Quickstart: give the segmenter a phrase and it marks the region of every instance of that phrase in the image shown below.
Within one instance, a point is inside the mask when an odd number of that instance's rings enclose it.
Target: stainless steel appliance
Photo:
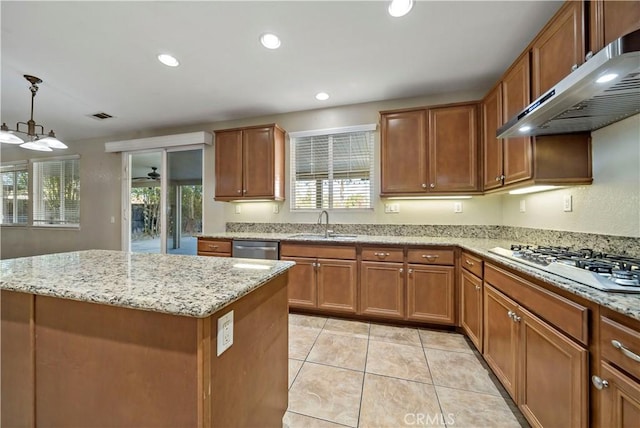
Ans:
[[[232,253],[233,257],[245,258],[262,259],[279,260],[279,243],[276,241],[262,241],[240,240],[233,240]]]
[[[624,255],[607,254],[589,249],[581,249],[577,250],[566,247],[512,245],[510,249],[498,247],[493,248],[488,251],[513,261],[527,265],[574,281],[606,292],[640,293],[640,259]]]
[[[640,112],[640,30],[636,30],[612,42],[593,56],[587,55],[587,61],[558,83],[549,91],[541,96],[510,120],[497,131],[497,138],[503,138],[530,135],[544,135],[596,130]]]

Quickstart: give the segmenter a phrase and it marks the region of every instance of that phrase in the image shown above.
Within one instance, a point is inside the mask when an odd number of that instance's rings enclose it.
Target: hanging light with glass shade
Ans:
[[[15,129],[10,129],[4,122],[0,128],[0,143],[13,144],[19,144],[22,148],[41,151],[52,151],[52,149],[64,149],[68,148],[63,142],[57,139],[53,129],[46,135],[43,126],[36,123],[33,118],[34,102],[35,96],[39,88],[38,85],[43,81],[37,77],[29,75],[24,75],[24,78],[31,83],[30,89],[31,93],[31,113],[30,120],[26,122],[17,122]],[[16,133],[24,134],[28,137],[26,140],[16,135]]]

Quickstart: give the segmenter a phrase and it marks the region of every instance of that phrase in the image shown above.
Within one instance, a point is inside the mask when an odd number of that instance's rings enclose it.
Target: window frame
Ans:
[[[290,212],[318,212],[325,210],[344,212],[370,212],[374,210],[375,204],[375,146],[375,132],[377,128],[377,124],[362,125],[295,132],[289,133],[290,161],[290,170],[291,178],[289,182],[290,186]],[[368,169],[369,173],[369,207],[334,207],[335,183],[342,179],[333,176],[335,159],[333,156],[333,137],[342,134],[353,134],[356,133],[367,133],[367,142],[369,145],[370,164]],[[328,136],[327,159],[327,169],[328,193],[327,197],[328,201],[328,208],[323,208],[322,206],[313,208],[304,207],[302,208],[297,208],[296,182],[307,180],[297,180],[297,160],[296,145],[300,138],[311,137],[321,137]],[[316,188],[322,188],[322,180],[316,179]]]
[[[26,161],[13,161],[13,162],[0,163],[0,174],[13,172],[13,208],[11,216],[14,221],[10,222],[4,222],[4,196],[2,197],[3,201],[3,212],[0,219],[0,226],[5,227],[24,227],[30,225],[31,203],[30,191],[31,179],[31,175],[29,171],[29,163]],[[17,202],[18,196],[16,189],[17,183],[17,174],[20,172],[25,172],[27,181],[26,196],[26,218],[25,222],[16,222],[18,206]],[[4,192],[4,183],[2,183],[3,188],[0,192],[2,196]]]
[[[33,228],[64,229],[80,229],[81,221],[81,195],[80,191],[81,187],[80,159],[80,155],[69,155],[71,156],[48,157],[30,159],[30,175],[31,188],[30,197],[31,207],[30,212],[31,216],[30,220],[30,224]],[[65,203],[66,201],[64,197],[60,198],[59,218],[56,223],[47,223],[46,220],[36,220],[36,212],[45,201],[41,192],[41,181],[36,172],[37,164],[44,164],[50,162],[65,162],[63,161],[75,160],[79,163],[77,164],[78,174],[78,223],[62,223],[66,215]],[[60,192],[62,196],[64,192],[64,170],[62,167],[60,172],[61,180]]]

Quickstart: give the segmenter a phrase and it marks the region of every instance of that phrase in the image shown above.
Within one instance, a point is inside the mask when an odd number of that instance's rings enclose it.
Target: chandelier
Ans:
[[[29,75],[24,75],[24,78],[31,83],[30,89],[31,93],[31,116],[29,121],[25,122],[17,122],[15,130],[9,129],[5,122],[0,128],[0,143],[15,144],[19,144],[22,148],[41,151],[52,151],[52,149],[64,149],[68,148],[65,144],[56,138],[55,134],[52,129],[48,134],[45,134],[43,126],[36,123],[33,118],[34,102],[36,94],[39,88],[38,85],[43,81],[37,77]],[[28,137],[27,141],[14,134],[19,133],[24,134]]]

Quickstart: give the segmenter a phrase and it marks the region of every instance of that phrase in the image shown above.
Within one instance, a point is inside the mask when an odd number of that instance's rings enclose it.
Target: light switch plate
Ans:
[[[463,211],[463,209],[462,202],[454,202],[454,213],[462,213]]]
[[[234,311],[230,311],[218,319],[217,328],[217,356],[219,356],[233,344],[233,336],[234,322],[233,324]]]
[[[235,214],[240,214],[241,212],[241,206],[240,204],[236,204],[235,207]]]
[[[571,212],[572,210],[572,195],[564,195],[563,200],[563,211],[566,212]]]
[[[526,212],[526,206],[524,198],[523,200],[520,200],[519,207],[519,211],[523,213]]]
[[[279,205],[277,204],[273,204],[272,212],[275,214],[278,214],[279,212]]]
[[[385,213],[399,213],[400,211],[399,204],[397,203],[388,203],[386,204],[385,205]]]

